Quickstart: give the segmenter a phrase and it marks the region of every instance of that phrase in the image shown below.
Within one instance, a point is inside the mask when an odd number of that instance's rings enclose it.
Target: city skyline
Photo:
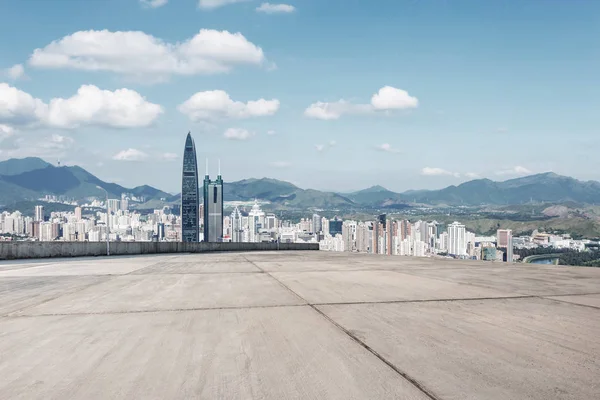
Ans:
[[[172,177],[179,171],[181,140],[169,132],[193,130],[207,145],[199,157],[222,158],[229,181],[266,176],[291,182],[301,187],[344,192],[379,184],[395,191],[438,188],[466,181],[476,176],[501,179],[548,171],[581,178],[599,180],[594,153],[600,142],[597,132],[599,102],[592,89],[600,57],[593,50],[600,28],[593,17],[600,11],[598,2],[488,2],[382,1],[375,4],[364,2],[293,0],[283,2],[290,7],[261,8],[261,1],[247,1],[209,9],[198,7],[198,1],[166,1],[154,9],[149,2],[108,0],[101,2],[44,1],[31,8],[22,2],[3,2],[0,9],[5,18],[0,34],[7,37],[21,33],[15,40],[0,44],[0,98],[8,101],[0,105],[0,160],[16,157],[35,156],[84,167],[103,179],[130,186],[149,184],[170,192],[179,191]],[[219,44],[230,44],[236,56],[217,51]],[[37,27],[49,17],[56,23],[41,30]],[[91,44],[98,45],[98,53],[83,54]],[[568,139],[568,152],[559,144]]]

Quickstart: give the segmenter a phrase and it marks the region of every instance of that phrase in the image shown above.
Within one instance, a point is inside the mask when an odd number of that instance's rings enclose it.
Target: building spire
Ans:
[[[221,176],[221,166],[220,159],[218,159],[218,176]]]
[[[208,158],[206,158],[206,174],[204,175],[209,176],[208,165],[209,165],[208,162]]]

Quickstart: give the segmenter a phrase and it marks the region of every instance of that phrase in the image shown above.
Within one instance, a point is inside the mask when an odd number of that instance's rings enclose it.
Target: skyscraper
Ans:
[[[448,253],[452,255],[459,256],[466,254],[466,249],[467,245],[465,225],[461,224],[456,221],[448,226],[448,238],[449,244],[448,249]]]
[[[182,242],[199,242],[199,201],[198,178],[197,161],[195,144],[190,132],[188,133],[185,144],[183,161],[181,201],[182,237]]]
[[[211,181],[207,169],[204,181],[203,189],[204,205],[204,242],[221,242],[223,238],[223,182],[219,166],[219,170],[217,178],[215,181]]]
[[[513,251],[514,253],[513,240],[512,232],[510,229],[507,236],[506,257],[506,262],[511,263],[513,262]]]
[[[242,216],[237,206],[235,208],[230,217],[232,229],[231,240],[233,242],[243,242],[243,233]]]
[[[44,221],[44,206],[38,205],[39,206],[35,206],[35,216],[34,221]]]

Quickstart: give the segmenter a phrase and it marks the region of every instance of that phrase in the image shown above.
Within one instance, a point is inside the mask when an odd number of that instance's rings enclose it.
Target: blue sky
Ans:
[[[196,142],[201,174],[206,156],[214,173],[220,157],[225,180],[264,176],[286,180],[305,188],[348,191],[379,184],[396,191],[442,187],[479,177],[501,180],[549,170],[583,179],[600,180],[600,103],[598,92],[600,65],[600,2],[580,0],[461,1],[441,0],[283,0],[286,12],[259,12],[262,1],[171,0],[156,8],[139,0],[78,0],[10,1],[0,1],[0,38],[0,70],[0,158],[35,156],[80,165],[101,178],[129,186],[148,184],[173,192],[179,191],[181,160],[186,132],[191,130]]]

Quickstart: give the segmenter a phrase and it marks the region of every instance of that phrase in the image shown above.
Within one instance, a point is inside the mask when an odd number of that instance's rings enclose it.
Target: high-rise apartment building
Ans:
[[[118,199],[108,199],[108,208],[110,213],[112,214],[116,214],[120,209],[120,200]]]
[[[235,208],[231,215],[230,219],[232,228],[231,229],[231,242],[243,242],[243,233],[242,216],[237,206]]]
[[[508,243],[508,237],[512,235],[512,231],[509,229],[498,229],[497,232],[497,247],[507,247]]]
[[[467,246],[465,225],[461,224],[456,221],[448,226],[448,253],[452,255],[459,256],[466,255],[466,250]]]
[[[322,221],[321,217],[317,214],[313,214],[312,220],[313,222],[313,229],[314,233],[318,233],[322,232]]]
[[[203,187],[204,207],[204,242],[221,242],[223,239],[223,182],[219,167],[218,175],[216,181],[211,181],[207,169]]]
[[[513,262],[513,251],[514,253],[513,240],[512,232],[511,230],[508,234],[507,240],[506,251],[506,262],[511,263]]]
[[[121,211],[128,211],[129,203],[129,199],[124,192],[121,197],[120,206]]]
[[[38,205],[36,207],[35,205],[34,221],[39,222],[43,222],[45,217],[44,212],[44,206]]]
[[[75,214],[75,218],[77,221],[81,221],[82,219],[82,208],[80,207],[76,207],[74,212]]]
[[[185,144],[183,161],[182,182],[181,209],[182,242],[199,242],[199,201],[198,180],[197,161],[195,144],[190,132],[188,133]]]

